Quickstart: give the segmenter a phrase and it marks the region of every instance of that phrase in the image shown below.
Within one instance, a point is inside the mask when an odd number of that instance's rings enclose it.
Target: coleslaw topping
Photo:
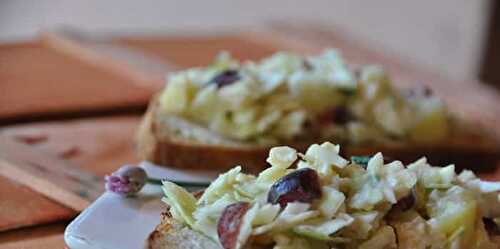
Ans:
[[[241,62],[233,58],[227,53],[221,53],[208,67],[194,68],[171,74],[159,98],[161,112],[181,116],[229,138],[244,141],[251,141],[263,144],[274,144],[303,136],[318,136],[326,140],[345,141],[353,143],[364,143],[372,141],[401,140],[408,140],[416,142],[431,142],[444,139],[450,134],[450,115],[444,103],[429,91],[411,91],[404,94],[394,87],[386,71],[379,66],[369,65],[354,67],[347,65],[338,50],[328,49],[321,54],[312,56],[303,56],[287,52],[279,52],[258,62],[251,61]]]
[[[369,248],[374,249],[397,248],[422,248],[493,249],[499,247],[489,237],[483,221],[496,222],[500,216],[500,182],[489,182],[481,180],[467,169],[456,175],[454,166],[432,167],[424,157],[408,166],[399,161],[385,162],[381,152],[371,156],[366,164],[350,161],[339,155],[340,147],[328,142],[321,144],[314,144],[303,154],[290,147],[275,147],[271,149],[267,161],[271,166],[257,175],[244,174],[239,166],[221,175],[206,189],[201,197],[197,199],[189,192],[168,181],[164,182],[164,200],[170,207],[170,212],[176,220],[212,239],[226,249],[241,248],[246,245],[261,245],[276,249],[285,248]],[[227,227],[239,229],[228,243]],[[244,206],[245,210],[235,210],[234,206]],[[229,213],[228,206],[234,207]],[[233,215],[239,219],[232,220]]]

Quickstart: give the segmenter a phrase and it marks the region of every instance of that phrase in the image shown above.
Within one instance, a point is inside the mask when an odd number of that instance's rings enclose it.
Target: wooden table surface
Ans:
[[[38,43],[28,43],[24,44],[12,44],[0,45],[0,92],[14,94],[3,94],[0,100],[0,121],[38,120],[40,116],[47,115],[58,117],[73,114],[81,115],[94,112],[110,112],[125,108],[132,108],[144,105],[151,95],[152,91],[119,75],[110,73],[95,67],[91,66],[47,48]],[[120,89],[120,94],[116,94],[116,89]]]
[[[52,156],[64,159],[96,175],[103,176],[125,163],[137,162],[133,152],[134,131],[140,119],[140,112],[155,89],[138,84],[124,74],[109,71],[99,65],[90,64],[37,42],[32,43],[0,45],[0,92],[14,92],[20,94],[7,94],[6,98],[0,98],[0,123],[9,124],[0,128],[0,135],[18,141],[29,144],[34,148]],[[289,49],[304,52],[315,52],[325,47],[337,47],[342,49],[347,58],[357,63],[380,63],[388,68],[401,85],[423,82],[431,86],[451,104],[452,108],[485,125],[500,135],[500,99],[499,94],[476,82],[451,81],[435,73],[423,70],[389,53],[367,48],[339,33],[295,25],[278,25],[269,31],[205,37],[149,37],[117,40],[116,43],[153,54],[181,68],[207,64],[219,50],[229,50],[241,59],[258,59],[280,49]],[[0,177],[0,194],[2,201],[0,209],[0,233],[0,248],[64,248],[63,233],[65,225],[78,213],[8,178]],[[481,177],[500,180],[500,167],[496,172]],[[465,89],[469,96],[459,96]],[[38,119],[44,122],[30,122]]]

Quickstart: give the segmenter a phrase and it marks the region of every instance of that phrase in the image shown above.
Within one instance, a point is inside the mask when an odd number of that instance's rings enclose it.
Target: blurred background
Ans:
[[[259,26],[274,21],[297,22],[304,21],[320,23],[333,29],[337,28],[348,31],[352,36],[374,48],[391,51],[456,79],[477,79],[481,71],[493,66],[485,65],[485,54],[492,49],[488,45],[493,17],[492,13],[497,1],[440,0],[406,1],[389,0],[373,1],[350,0],[276,1],[253,0],[175,1],[171,0],[157,1],[111,0],[72,1],[54,0],[26,1],[5,0],[0,3],[0,40],[5,41],[33,38],[41,30],[64,25],[69,25],[87,30],[123,34],[150,33],[171,33],[213,30],[234,30]]]
[[[316,53],[328,47],[339,48],[349,63],[381,64],[388,70],[398,88],[428,85],[443,99],[454,113],[480,125],[491,134],[492,142],[500,136],[500,2],[493,0],[429,0],[413,1],[381,0],[377,1],[345,0],[275,1],[253,0],[172,1],[97,0],[77,1],[49,0],[28,1],[2,0],[0,4],[0,248],[47,249],[64,248],[63,233],[66,225],[102,192],[102,177],[123,164],[138,162],[134,150],[134,134],[151,97],[163,86],[166,73],[188,67],[207,64],[221,50],[228,50],[240,59],[259,59],[281,49],[304,53]],[[500,163],[483,166],[497,171],[480,174],[485,179],[500,179]],[[66,173],[81,183],[61,179]],[[81,189],[89,191],[82,194]]]

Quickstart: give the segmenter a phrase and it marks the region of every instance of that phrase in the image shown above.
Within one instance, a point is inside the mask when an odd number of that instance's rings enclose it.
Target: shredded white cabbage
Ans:
[[[200,124],[214,131],[233,139],[271,144],[276,144],[316,132],[307,127],[306,123],[316,124],[312,127],[321,126],[320,133],[324,139],[342,139],[357,143],[389,140],[393,138],[414,140],[418,142],[431,142],[444,139],[448,136],[450,128],[449,114],[444,103],[434,96],[404,96],[392,87],[388,75],[381,67],[369,65],[357,68],[359,75],[345,63],[340,53],[336,50],[328,49],[322,53],[312,56],[304,56],[286,52],[279,52],[258,62],[239,62],[226,53],[221,53],[213,63],[203,68],[194,68],[171,74],[159,98],[161,111],[178,115]],[[345,108],[351,117],[344,122],[334,122],[323,117],[334,115],[337,108]]]
[[[497,223],[500,219],[500,183],[483,181],[467,170],[457,176],[453,165],[442,167],[432,167],[424,157],[406,166],[400,161],[385,163],[383,155],[378,153],[366,160],[367,166],[348,161],[339,155],[340,147],[327,142],[320,145],[312,144],[304,155],[289,147],[276,147],[271,149],[267,162],[272,166],[255,176],[242,173],[239,166],[219,176],[206,190],[198,201],[189,192],[170,182],[164,182],[165,202],[171,206],[170,211],[175,219],[217,241],[218,237],[217,230],[218,222],[226,207],[237,202],[248,202],[250,208],[244,213],[237,239],[236,248],[241,248],[255,240],[275,248],[323,248],[384,249],[388,248],[417,249],[494,249],[496,245],[489,238],[482,219],[487,217]],[[273,185],[285,175],[304,169],[316,172],[321,195],[308,202],[291,201],[282,206],[278,203],[270,203],[268,196]],[[284,186],[281,192],[296,185]]]

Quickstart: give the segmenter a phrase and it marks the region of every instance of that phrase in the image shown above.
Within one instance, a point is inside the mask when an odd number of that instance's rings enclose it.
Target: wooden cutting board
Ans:
[[[0,45],[0,92],[4,93],[0,99],[0,125],[6,122],[13,123],[17,121],[35,120],[73,116],[88,116],[98,113],[102,114],[129,111],[134,110],[138,112],[144,109],[146,103],[155,89],[139,84],[121,75],[115,74],[87,64],[47,48],[38,43],[27,43],[25,44],[8,44]],[[120,89],[120,94],[117,94],[117,89]]]
[[[37,226],[15,230],[7,231],[0,233],[0,248],[5,249],[59,249],[66,248],[63,239],[63,235],[67,222],[56,222],[51,224],[41,226]]]
[[[125,163],[132,163],[136,162],[133,150],[133,135],[140,118],[139,116],[117,116],[119,117],[81,119],[66,121],[60,121],[21,125],[0,128],[0,138],[24,143],[36,150],[41,151],[49,157],[58,158],[68,162],[68,165],[77,165],[85,170],[101,177],[112,172]],[[66,220],[76,215],[76,211],[42,195],[36,190],[23,186],[11,179],[0,177],[0,196],[3,200],[0,206],[0,231],[19,227],[52,222],[59,220]]]
[[[112,172],[123,164],[138,162],[133,153],[134,147],[134,134],[140,120],[140,115],[126,115],[122,116],[78,119],[9,126],[0,129],[0,136],[5,136],[17,141],[19,141],[29,144],[34,148],[42,151],[48,155],[67,160],[79,166],[86,171],[91,172],[101,177]]]
[[[11,229],[26,226],[48,223],[63,220],[67,220],[77,215],[75,211],[69,208],[55,202],[33,190],[10,179],[0,176],[0,197],[1,201],[0,208],[0,232]]]
[[[182,68],[190,67],[203,66],[209,64],[219,52],[226,51],[235,57],[241,60],[257,60],[270,55],[281,48],[271,43],[263,43],[248,39],[246,34],[219,34],[221,35],[203,36],[187,36],[170,38],[158,37],[150,37],[134,38],[118,39],[115,43],[137,49],[164,59]]]
[[[62,233],[51,235],[43,236],[39,238],[29,238],[25,240],[17,241],[12,241],[1,244],[2,249],[45,249],[64,248],[64,237]]]

